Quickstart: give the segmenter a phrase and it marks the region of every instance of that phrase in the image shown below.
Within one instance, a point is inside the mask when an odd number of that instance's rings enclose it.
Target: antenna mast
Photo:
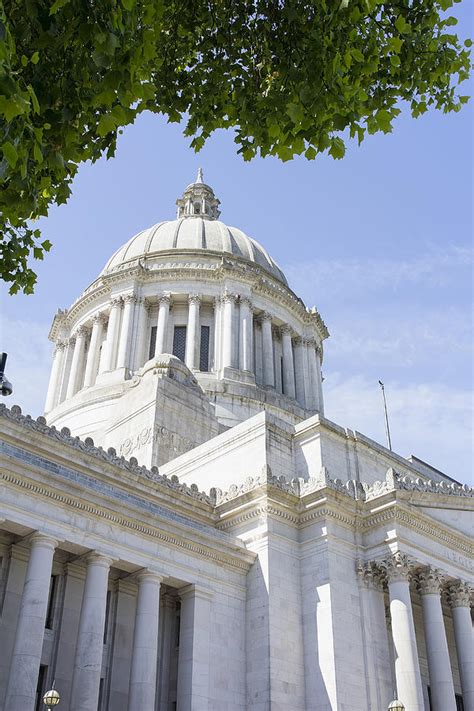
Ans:
[[[387,403],[386,401],[385,390],[383,382],[379,380],[379,385],[380,385],[383,397],[384,407],[385,425],[387,441],[389,450],[392,451],[391,437],[390,432],[388,416]]]

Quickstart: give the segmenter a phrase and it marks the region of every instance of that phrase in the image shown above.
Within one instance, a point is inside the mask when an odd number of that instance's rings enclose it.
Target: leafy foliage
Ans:
[[[246,161],[257,155],[276,155],[284,161],[303,153],[309,160],[326,151],[335,159],[343,158],[348,135],[362,141],[366,133],[390,132],[402,100],[408,103],[415,118],[432,106],[445,112],[458,111],[468,98],[457,93],[457,85],[468,77],[470,40],[462,44],[451,29],[457,19],[445,15],[455,0],[178,0],[12,0],[0,4],[0,175],[4,186],[0,196],[1,277],[12,284],[10,291],[33,292],[36,276],[29,265],[30,257],[41,259],[51,246],[31,224],[54,204],[64,203],[71,193],[71,184],[81,162],[114,155],[118,132],[144,110],[165,114],[172,121],[186,120],[185,131],[198,151],[215,129],[234,127],[238,151]]]

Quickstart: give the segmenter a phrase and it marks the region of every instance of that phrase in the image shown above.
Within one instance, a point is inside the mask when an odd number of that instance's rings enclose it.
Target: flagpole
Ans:
[[[382,391],[384,406],[385,424],[386,434],[388,445],[389,450],[392,451],[391,437],[390,432],[388,417],[387,403],[386,400],[384,384],[380,380],[378,381]]]

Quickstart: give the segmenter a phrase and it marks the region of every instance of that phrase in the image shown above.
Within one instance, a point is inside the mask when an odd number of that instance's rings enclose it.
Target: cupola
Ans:
[[[177,199],[177,218],[198,216],[202,218],[217,220],[220,215],[219,206],[220,202],[216,197],[212,188],[203,182],[203,170],[199,168],[195,182],[187,186],[181,198]]]

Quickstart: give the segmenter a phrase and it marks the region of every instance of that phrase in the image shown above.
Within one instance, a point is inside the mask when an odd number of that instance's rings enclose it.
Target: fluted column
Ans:
[[[49,382],[45,407],[45,413],[49,412],[57,403],[59,392],[60,378],[63,366],[65,350],[66,344],[59,340],[56,344],[54,352],[52,368]]]
[[[30,553],[22,595],[11,662],[4,709],[17,709],[23,711],[33,711],[35,705],[36,689],[42,651],[54,551],[58,541],[40,533],[36,533],[32,536]]]
[[[168,331],[169,317],[171,299],[170,295],[164,294],[159,299],[159,304],[157,324],[157,329],[155,347],[155,356],[157,356],[164,353],[166,347]]]
[[[148,349],[145,354],[146,345],[147,347],[148,325],[148,315],[149,305],[143,297],[139,297],[137,300],[136,312],[137,316],[137,323],[135,343],[135,349],[133,357],[133,369],[136,370],[143,366],[148,359]]]
[[[455,695],[449,654],[441,603],[441,577],[439,572],[431,567],[427,567],[419,572],[417,578],[417,586],[421,597],[425,637],[430,683],[432,711],[456,711]]]
[[[413,615],[410,593],[411,564],[405,555],[399,552],[384,561],[384,566],[387,576],[390,601],[390,611],[393,643],[395,654],[395,673],[397,685],[398,698],[403,702],[407,711],[424,711],[424,702]]]
[[[265,311],[261,316],[262,324],[263,374],[263,384],[274,387],[275,383],[274,362],[273,346],[272,323],[271,325],[272,315]]]
[[[159,702],[158,709],[161,711],[167,711],[169,707],[169,697],[170,677],[172,648],[174,648],[174,637],[176,622],[176,598],[168,593],[161,597],[162,604],[160,614],[162,618],[161,624],[162,628],[160,655],[160,669],[158,687],[158,692]]]
[[[453,620],[456,649],[464,707],[464,711],[474,711],[474,647],[473,632],[470,608],[472,593],[470,586],[465,581],[458,581],[449,587],[448,600],[451,607]]]
[[[250,299],[241,296],[240,302],[239,357],[239,369],[247,371],[253,371],[253,322],[252,305]]]
[[[85,345],[87,330],[83,325],[75,331],[75,343],[68,383],[66,395],[66,398],[70,398],[76,393],[79,388],[79,380],[81,372],[83,366]]]
[[[127,294],[123,299],[124,304],[123,315],[118,344],[117,363],[117,368],[129,368],[130,364],[130,353],[132,333],[134,309],[137,300],[135,294]]]
[[[101,371],[105,372],[113,370],[115,367],[116,358],[115,358],[117,339],[120,323],[120,317],[122,305],[122,298],[113,298],[110,303],[110,309],[106,340],[103,347],[104,351],[103,357],[101,360]]]
[[[233,343],[233,336],[235,304],[236,296],[233,294],[225,293],[222,298],[223,319],[222,338],[222,367],[236,367]]]
[[[129,691],[129,700],[128,707],[129,711],[141,710],[139,711],[155,711],[157,667],[160,595],[161,577],[152,571],[143,571],[138,576],[138,593],[133,644]]]
[[[177,708],[181,711],[205,711],[209,708],[210,682],[209,676],[210,654],[211,601],[212,597],[211,592],[192,585],[180,590],[181,606],[177,693]]]
[[[102,661],[104,631],[109,570],[112,560],[106,556],[96,553],[90,553],[87,558],[87,567],[81,609],[74,664],[70,711],[84,711],[84,709],[96,709],[98,702]]]
[[[75,345],[75,336],[70,336],[65,343],[65,351],[63,359],[63,366],[60,378],[60,383],[58,401],[59,404],[65,400],[69,382],[69,378]]]
[[[303,376],[305,396],[305,407],[309,410],[315,410],[314,393],[313,394],[310,363],[310,355],[311,339],[303,338]]]
[[[186,334],[186,339],[185,362],[189,369],[199,369],[199,360],[198,356],[200,351],[200,307],[201,299],[199,295],[195,294],[190,294],[188,298],[188,320]]]
[[[288,326],[281,327],[283,359],[283,390],[284,394],[294,399],[296,394],[294,364],[292,340],[292,329]]]
[[[298,336],[293,339],[294,347],[294,359],[295,383],[296,399],[302,407],[305,407],[305,397],[304,368],[304,357],[303,342],[301,337]]]
[[[84,386],[87,387],[94,384],[98,367],[99,351],[102,340],[105,320],[103,314],[96,314],[92,319],[92,327],[91,338],[86,363],[84,382]]]

